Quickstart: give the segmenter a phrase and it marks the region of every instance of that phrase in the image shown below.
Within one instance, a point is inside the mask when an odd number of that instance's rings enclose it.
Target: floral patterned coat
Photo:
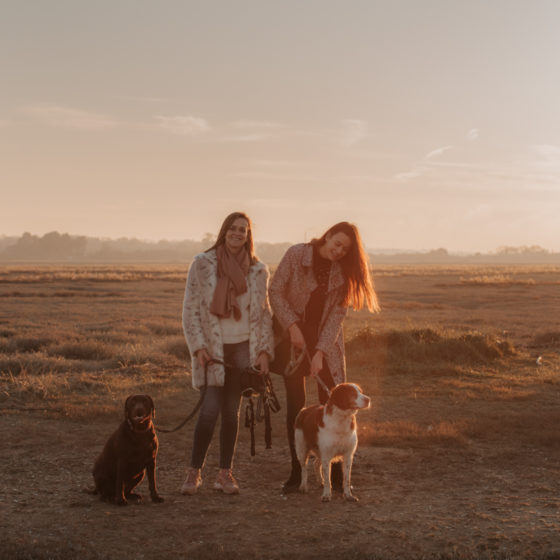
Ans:
[[[195,353],[204,347],[214,359],[223,361],[224,356],[221,329],[218,317],[210,312],[210,306],[217,283],[217,258],[215,250],[196,255],[189,269],[184,297],[182,321],[184,334],[191,355],[193,388],[201,388],[204,384],[204,369],[195,357]],[[249,351],[251,364],[255,364],[259,354],[264,351],[273,359],[274,345],[271,314],[267,291],[269,275],[267,266],[260,261],[250,266],[247,278],[249,293],[249,326],[250,330]],[[225,368],[219,364],[212,364],[208,367],[207,382],[209,386],[224,386]]]
[[[286,329],[295,322],[304,320],[304,313],[311,294],[317,285],[312,267],[313,247],[309,244],[298,244],[289,248],[279,264],[271,282],[269,292],[272,309],[283,328]],[[346,378],[346,370],[342,324],[347,312],[347,307],[343,303],[345,294],[344,289],[345,282],[341,267],[339,263],[333,261],[330,274],[328,290],[321,320],[319,326],[319,336],[316,348],[323,353],[335,384],[344,382]]]

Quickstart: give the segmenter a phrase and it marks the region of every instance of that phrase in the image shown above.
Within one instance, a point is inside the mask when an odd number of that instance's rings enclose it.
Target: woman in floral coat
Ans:
[[[245,213],[235,212],[226,218],[220,230],[216,243],[207,251],[196,256],[189,270],[183,306],[183,329],[192,359],[192,384],[199,389],[207,385],[204,398],[194,432],[191,464],[181,490],[183,494],[194,495],[202,483],[201,472],[217,419],[221,413],[219,473],[213,487],[229,494],[237,494],[240,490],[231,470],[237,438],[241,397],[240,371],[249,366],[254,366],[266,373],[273,355],[272,321],[267,292],[269,274],[266,265],[258,260],[254,252],[250,218]],[[234,366],[229,368],[218,362]],[[207,369],[205,380],[205,366],[209,362]]]
[[[287,426],[292,465],[290,477],[282,486],[285,493],[297,491],[301,480],[301,469],[294,448],[294,422],[297,414],[305,404],[305,376],[311,375],[319,378],[329,388],[346,380],[346,372],[342,324],[349,306],[359,310],[366,305],[370,311],[378,311],[379,307],[370,276],[368,260],[357,227],[347,222],[339,222],[318,239],[289,248],[276,270],[269,290],[272,309],[282,328],[288,333],[291,345],[300,351],[306,349],[308,359],[304,359],[299,368],[285,379],[287,406]],[[332,473],[333,487],[342,489],[341,464],[335,464]],[[329,395],[318,383],[319,402],[325,403]]]

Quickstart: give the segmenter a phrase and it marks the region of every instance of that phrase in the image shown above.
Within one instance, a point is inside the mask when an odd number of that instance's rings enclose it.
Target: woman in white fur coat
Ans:
[[[221,413],[219,473],[213,488],[229,494],[239,493],[239,487],[232,473],[232,464],[237,438],[241,397],[240,371],[250,365],[268,373],[269,363],[273,357],[274,345],[271,314],[267,292],[269,275],[268,268],[255,256],[250,219],[245,213],[236,212],[229,215],[222,224],[216,243],[207,251],[196,256],[188,272],[183,308],[183,329],[192,359],[192,384],[199,389],[205,385],[205,366],[209,361],[206,378],[207,387],[194,432],[191,462],[181,492],[186,495],[194,495],[202,483],[201,472],[217,419]],[[231,369],[213,361],[229,363]]]

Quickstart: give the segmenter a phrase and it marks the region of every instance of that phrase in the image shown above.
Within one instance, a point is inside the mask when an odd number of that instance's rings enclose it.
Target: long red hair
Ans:
[[[348,222],[339,222],[327,230],[320,238],[311,240],[311,244],[321,246],[334,234],[341,232],[348,236],[352,243],[346,255],[339,260],[346,283],[345,305],[359,311],[365,306],[372,312],[379,312],[380,308],[370,272],[369,259],[362,242],[357,226]]]

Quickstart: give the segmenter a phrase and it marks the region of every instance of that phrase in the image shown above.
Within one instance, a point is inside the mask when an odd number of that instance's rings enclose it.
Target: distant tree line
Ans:
[[[383,264],[506,264],[560,264],[560,253],[551,252],[539,246],[531,246],[511,247],[499,247],[494,253],[451,254],[446,249],[440,248],[425,252],[407,252],[396,254],[377,254],[370,252],[374,263]]]
[[[34,235],[28,232],[19,237],[0,236],[0,262],[61,263],[65,262],[72,263],[188,263],[199,253],[207,249],[214,243],[215,239],[211,234],[206,234],[201,241],[190,240],[174,241],[164,240],[153,242],[130,238],[108,239],[71,235],[54,231],[41,236]],[[257,253],[264,262],[278,263],[290,243],[262,243],[257,245]]]
[[[29,263],[184,263],[190,262],[196,254],[205,250],[213,244],[215,238],[210,234],[205,234],[202,240],[162,241],[153,242],[130,238],[108,239],[71,235],[54,231],[41,236],[34,235],[28,232],[19,237],[0,236],[0,262]],[[499,247],[494,253],[450,254],[444,247],[425,252],[409,252],[384,250],[370,250],[370,255],[374,263],[381,264],[462,264],[501,264],[560,264],[560,253],[554,253],[535,245],[518,247],[508,246]],[[256,243],[257,254],[265,263],[277,264],[290,244],[286,243]]]

